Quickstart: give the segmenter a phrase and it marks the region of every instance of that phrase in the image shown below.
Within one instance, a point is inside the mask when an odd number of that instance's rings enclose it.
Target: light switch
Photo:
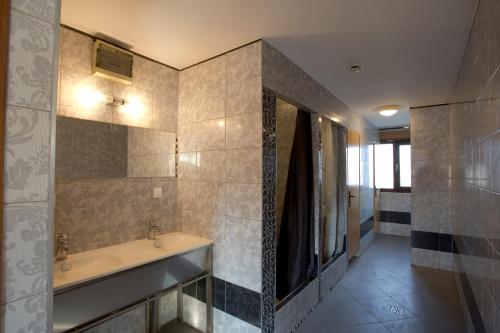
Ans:
[[[162,188],[160,187],[156,188],[153,188],[153,199],[157,199],[162,198]]]

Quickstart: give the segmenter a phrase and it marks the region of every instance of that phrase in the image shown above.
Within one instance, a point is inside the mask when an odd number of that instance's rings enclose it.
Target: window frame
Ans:
[[[401,187],[400,184],[399,151],[399,147],[402,145],[411,145],[410,140],[385,140],[380,142],[380,144],[393,144],[393,181],[394,187],[393,189],[383,188],[378,189],[382,192],[389,192],[410,193],[411,191],[411,187]]]

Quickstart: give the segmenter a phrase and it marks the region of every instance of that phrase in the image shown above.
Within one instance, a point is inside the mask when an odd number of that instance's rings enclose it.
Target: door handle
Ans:
[[[354,198],[355,196],[351,194],[351,191],[349,191],[348,196],[348,206],[351,207],[351,198]]]

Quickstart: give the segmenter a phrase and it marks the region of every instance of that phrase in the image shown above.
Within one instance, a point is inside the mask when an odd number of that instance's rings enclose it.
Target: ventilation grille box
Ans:
[[[100,40],[96,40],[94,43],[92,65],[92,74],[101,77],[117,81],[124,84],[130,84],[132,79],[133,69],[133,54],[130,52]]]

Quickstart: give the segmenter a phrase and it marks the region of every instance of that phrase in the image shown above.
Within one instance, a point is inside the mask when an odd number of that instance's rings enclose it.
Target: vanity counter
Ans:
[[[53,284],[55,293],[63,289],[96,279],[101,278],[153,262],[189,252],[213,244],[212,240],[178,232],[164,234],[157,237],[160,243],[160,248],[155,247],[154,240],[144,239],[69,255],[65,261],[54,261]]]

